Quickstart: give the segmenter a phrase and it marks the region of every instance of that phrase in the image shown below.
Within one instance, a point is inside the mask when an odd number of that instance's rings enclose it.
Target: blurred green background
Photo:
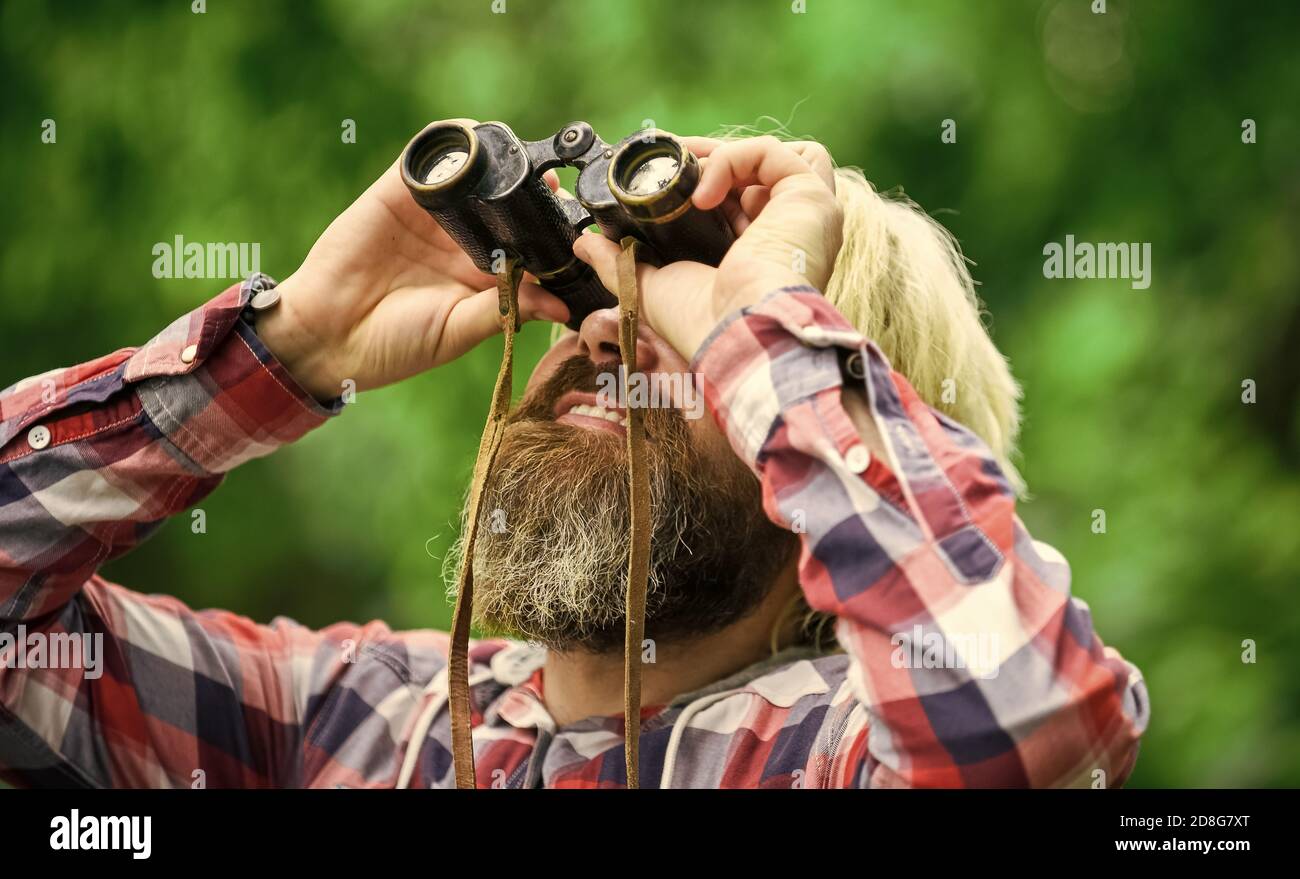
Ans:
[[[493,14],[491,0],[262,3],[210,0],[198,15],[187,0],[149,3],[46,3],[6,0],[0,7],[0,254],[0,385],[143,341],[220,290],[226,281],[154,279],[152,245],[170,240],[260,242],[262,270],[282,278],[295,268],[323,227],[375,178],[426,121],[455,116],[505,120],[527,139],[585,118],[610,142],[652,120],[665,129],[694,134],[770,116],[827,144],[840,163],[861,165],[880,188],[900,187],[951,228],[975,263],[992,330],[1026,390],[1022,465],[1034,498],[1021,511],[1031,530],[1066,554],[1101,635],[1146,671],[1154,712],[1132,784],[1144,786],[1300,785],[1300,618],[1294,597],[1300,563],[1300,313],[1297,35],[1300,18],[1293,3],[1108,2],[1104,16],[1090,12],[1091,0],[809,0],[802,15],[785,0],[710,3],[508,0],[505,14]],[[239,470],[206,502],[207,534],[178,521],[105,572],[120,583],[266,619],[283,612],[311,625],[379,616],[397,627],[446,626],[449,616],[438,560],[449,546],[500,353],[493,342],[453,365],[360,398],[342,417],[294,446]],[[1080,240],[1152,242],[1152,286],[1134,291],[1126,281],[1044,280],[1042,247],[1069,233]],[[547,326],[524,331],[521,375],[546,346]],[[1242,144],[1242,119],[1256,120],[1258,143]],[[957,143],[941,143],[941,120],[956,120]],[[1091,532],[1093,509],[1106,510],[1108,533]],[[57,122],[57,143],[40,142],[45,118]],[[1243,380],[1257,382],[1258,402],[1242,404]],[[1258,662],[1242,663],[1243,639],[1257,643]],[[356,143],[342,141],[343,120],[356,120]]]

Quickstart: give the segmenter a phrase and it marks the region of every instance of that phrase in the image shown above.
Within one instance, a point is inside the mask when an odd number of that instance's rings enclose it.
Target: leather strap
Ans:
[[[639,789],[639,745],[641,694],[641,646],[643,641],[651,532],[648,471],[645,453],[644,409],[628,405],[626,409],[630,494],[629,559],[625,606],[624,685],[625,721],[625,758],[628,789]],[[637,372],[636,346],[639,310],[636,270],[636,238],[624,237],[617,265],[617,281],[620,312],[619,339],[624,400],[628,400],[626,381]]]
[[[482,491],[499,449],[511,400],[515,333],[519,330],[518,287],[523,270],[516,258],[509,258],[497,278],[499,307],[503,322],[504,349],[487,420],[481,439],[472,479],[465,526],[468,530],[458,576],[458,587],[449,652],[449,705],[451,724],[453,762],[457,789],[471,789],[476,787],[471,726],[468,649],[473,606],[473,557],[478,532],[479,510]]]
[[[468,647],[473,604],[472,568],[482,490],[496,459],[510,406],[515,332],[520,328],[517,293],[522,270],[516,259],[511,259],[498,277],[499,302],[504,324],[504,350],[488,418],[480,443],[470,490],[466,522],[467,534],[460,566],[449,658],[449,708],[451,716],[452,751],[457,788],[476,788],[471,726]],[[645,454],[644,411],[639,408],[626,408],[630,491],[629,555],[625,614],[626,618],[624,657],[625,757],[628,789],[639,788],[639,743],[641,696],[641,646],[643,638],[651,536],[648,469]],[[619,339],[624,399],[628,377],[637,372],[636,345],[639,309],[636,273],[636,239],[624,237],[618,261]]]

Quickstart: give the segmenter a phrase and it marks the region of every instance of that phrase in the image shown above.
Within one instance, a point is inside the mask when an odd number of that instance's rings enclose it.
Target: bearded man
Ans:
[[[653,521],[640,724],[640,783],[644,787],[1113,786],[1130,773],[1149,712],[1141,674],[1095,636],[1085,604],[1071,597],[1066,560],[1030,536],[1014,511],[1020,482],[1010,463],[1018,421],[1018,388],[982,326],[972,284],[951,237],[910,203],[880,197],[858,170],[837,168],[820,145],[762,138],[685,140],[703,162],[694,205],[727,208],[737,239],[718,268],[686,262],[639,267],[642,323],[636,343],[638,372],[670,390],[645,416]],[[345,381],[364,391],[443,365],[500,331],[496,288],[408,195],[395,164],[327,229],[299,269],[279,285],[257,275],[180,319],[143,346],[21,382],[0,395],[0,623],[10,632],[102,634],[105,672],[92,679],[77,669],[0,667],[0,768],[16,785],[187,786],[201,769],[209,786],[452,787],[447,635],[343,623],[315,632],[281,618],[266,626],[107,583],[96,570],[215,489],[226,471],[300,437],[338,413]],[[600,390],[620,367],[618,310],[601,309],[555,340],[511,417],[485,490],[472,562],[476,623],[490,638],[470,644],[470,688],[476,781],[479,787],[623,787],[623,648],[629,505],[624,411]],[[589,233],[573,249],[613,290],[619,246]],[[567,322],[566,305],[527,280],[518,291],[523,318]],[[692,418],[690,394],[701,391],[710,417]]]

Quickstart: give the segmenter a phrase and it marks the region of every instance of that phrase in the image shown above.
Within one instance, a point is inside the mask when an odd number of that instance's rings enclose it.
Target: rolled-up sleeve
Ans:
[[[813,288],[784,288],[726,319],[703,344],[693,367],[702,377],[707,404],[734,449],[760,478],[768,517],[801,535],[800,580],[811,608],[836,615],[838,639],[852,659],[849,682],[868,715],[864,748],[847,741],[841,750],[864,754],[855,782],[875,786],[1115,786],[1129,776],[1150,711],[1141,673],[1096,636],[1086,604],[1070,594],[1070,568],[1060,553],[1032,538],[1015,512],[1015,494],[986,445],[972,432],[928,406],[882,354]],[[842,402],[843,392],[861,392],[886,454],[873,456]]]

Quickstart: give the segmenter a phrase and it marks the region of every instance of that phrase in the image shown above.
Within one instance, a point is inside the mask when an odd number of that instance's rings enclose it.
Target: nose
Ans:
[[[605,363],[622,360],[619,342],[619,308],[613,307],[593,311],[583,320],[578,332],[578,353],[589,358],[595,363]],[[637,372],[648,373],[655,370],[660,360],[654,346],[646,336],[646,328],[639,325],[636,346]]]

